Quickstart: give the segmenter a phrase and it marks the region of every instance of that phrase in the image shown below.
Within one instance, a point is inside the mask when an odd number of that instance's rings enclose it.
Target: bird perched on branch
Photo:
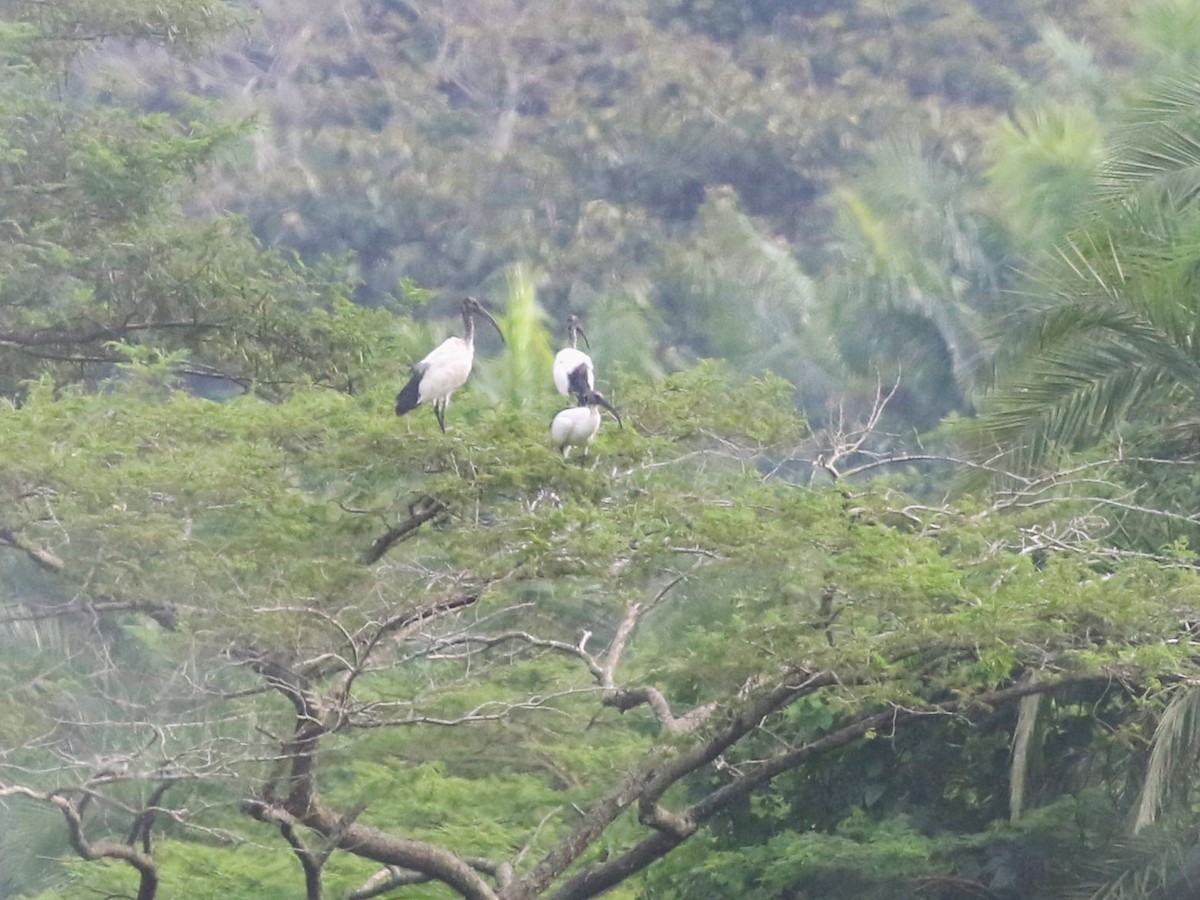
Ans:
[[[583,337],[585,344],[590,348],[590,344],[575,315],[571,315],[567,320],[567,332],[570,346],[562,349],[555,356],[552,367],[552,373],[556,388],[561,395],[573,395],[582,406],[585,394],[594,389],[595,384],[593,363],[589,355],[578,349],[578,338]]]
[[[582,447],[585,455],[588,447],[597,435],[602,420],[598,407],[606,408],[616,419],[622,429],[623,423],[619,414],[600,393],[589,389],[580,397],[580,405],[560,411],[554,418],[551,424],[551,441],[566,459],[572,447]]]
[[[412,377],[396,397],[396,415],[403,415],[431,399],[440,429],[445,432],[444,414],[451,395],[466,382],[472,369],[474,353],[475,317],[482,317],[491,323],[504,342],[504,336],[497,322],[487,310],[474,297],[466,297],[462,304],[462,316],[464,323],[464,337],[451,336],[412,367]]]

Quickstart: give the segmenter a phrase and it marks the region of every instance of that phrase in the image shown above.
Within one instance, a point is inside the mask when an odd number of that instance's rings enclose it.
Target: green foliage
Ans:
[[[1162,72],[1177,71],[1181,69],[1194,68],[1200,61],[1200,46],[1195,37],[1197,26],[1200,22],[1200,6],[1192,0],[1152,0],[1136,6],[1133,25],[1135,35],[1139,43],[1146,51],[1152,66]]]
[[[946,409],[967,409],[977,370],[980,327],[967,312],[994,305],[994,286],[979,277],[1006,271],[1003,246],[989,248],[990,270],[949,268],[909,304],[904,287],[881,279],[857,292],[813,290],[813,281],[865,268],[833,226],[851,173],[881,154],[901,130],[969,176],[983,168],[976,151],[1017,98],[1040,90],[1056,21],[1077,47],[1087,44],[1103,64],[1128,60],[1123,11],[1095,0],[1025,0],[982,11],[966,0],[894,10],[878,3],[676,2],[617,0],[546,13],[538,3],[490,2],[379,4],[354,0],[336,9],[315,0],[255,0],[259,23],[223,45],[219,58],[192,68],[133,62],[116,52],[103,69],[119,95],[141,104],[183,104],[200,83],[226,115],[240,115],[250,101],[262,126],[247,142],[252,165],[226,165],[204,185],[214,204],[243,211],[265,245],[292,247],[305,261],[353,250],[350,272],[360,299],[377,305],[405,279],[447,298],[486,291],[518,259],[544,275],[539,300],[554,321],[579,312],[596,332],[618,311],[619,354],[601,340],[604,356],[646,376],[685,367],[695,359],[727,354],[748,373],[771,370],[795,382],[807,409],[820,410],[849,380],[836,350],[846,350],[854,394],[872,397],[878,370],[914,381],[905,413],[923,430]],[[979,209],[957,199],[949,210],[936,198],[913,230],[975,256]],[[867,317],[886,320],[869,348],[848,346]],[[270,70],[270,83],[246,74]]]
[[[993,160],[987,174],[1015,243],[1028,255],[1034,255],[1060,240],[1067,229],[1077,221],[1086,199],[1093,195],[1103,152],[1103,134],[1094,112],[1077,104],[1066,106],[1038,106],[1018,112],[1001,124],[990,142],[990,154]]]
[[[186,198],[194,180],[245,132],[242,126],[219,123],[203,105],[191,104],[176,113],[138,114],[120,106],[62,96],[56,62],[38,57],[52,37],[29,28],[5,29],[7,76],[0,92],[0,121],[4,135],[0,171],[8,192],[0,264],[0,395],[18,396],[21,382],[49,371],[59,380],[96,381],[110,374],[121,357],[110,342],[139,343],[170,349],[181,375],[218,390],[307,377],[350,388],[345,353],[360,352],[362,334],[354,335],[354,349],[331,337],[320,321],[329,312],[351,319],[346,287],[336,282],[328,267],[300,267],[281,253],[263,252],[242,220],[226,217],[199,219],[186,215]],[[154,16],[172,16],[162,5],[130,3],[110,11],[117,19],[95,23],[101,34],[143,9]],[[200,3],[194,27],[201,28],[205,5]],[[185,20],[177,27],[189,35],[193,26]],[[33,4],[26,10],[38,14],[46,4]],[[59,27],[37,18],[42,28]]]
[[[986,365],[985,332],[1006,281],[996,242],[997,228],[988,210],[983,208],[967,174],[948,160],[932,159],[913,134],[878,148],[869,166],[854,183],[837,193],[845,254],[856,265],[824,283],[830,325],[847,368],[859,378],[859,392],[871,396],[879,385],[899,385],[891,414],[923,431],[950,411],[970,411],[973,395]]]
[[[839,365],[809,326],[816,312],[815,286],[786,251],[762,233],[761,228],[739,209],[733,192],[713,190],[697,212],[697,237],[691,246],[667,252],[660,281],[665,316],[683,345],[696,348],[703,356],[724,358],[748,375],[771,371],[804,388],[810,396],[820,396],[834,378]]]
[[[880,823],[869,820],[860,810],[842,823],[834,835],[785,832],[750,851],[722,852],[711,845],[689,848],[692,868],[673,870],[669,878],[654,878],[653,895],[674,898],[706,897],[721,898],[739,896],[759,900],[784,896],[809,897],[850,896],[864,899],[903,896],[899,887],[919,876],[932,879],[948,870],[944,862],[940,868],[929,860],[936,843],[913,829],[903,818]]]
[[[519,405],[544,391],[554,354],[544,322],[545,314],[538,302],[535,276],[523,266],[517,264],[507,274],[508,293],[504,314],[499,320],[506,339],[505,355],[500,366],[481,365],[485,383],[495,385],[498,396],[508,403]]]
[[[999,445],[1015,466],[1035,466],[1124,432],[1146,447],[1188,433],[1186,406],[1200,384],[1192,337],[1196,317],[1187,300],[1200,223],[1195,210],[1195,89],[1173,85],[1148,87],[1148,94],[1131,115],[1105,167],[1107,187],[1085,223],[1069,234],[1038,276],[1042,291],[1037,310],[1010,330],[1010,364],[982,422],[979,441],[989,455]]]
[[[188,764],[192,783],[169,801],[194,810],[161,847],[163,884],[186,884],[201,867],[272,897],[298,878],[298,865],[259,825],[235,817],[237,799],[265,777],[287,710],[251,689],[255,678],[239,661],[264,649],[291,660],[321,659],[343,647],[346,636],[426,597],[453,595],[463,584],[483,586],[473,625],[456,617],[398,645],[356,680],[358,711],[326,745],[321,778],[328,802],[346,808],[366,803],[360,821],[478,855],[505,856],[531,841],[542,852],[570,825],[555,809],[586,806],[604,793],[612,767],[630,766],[655,743],[656,721],[644,707],[621,716],[597,706],[594,682],[571,658],[513,644],[494,654],[447,652],[464,626],[497,633],[516,627],[576,646],[584,629],[596,648],[609,643],[631,603],[650,604],[619,669],[623,681],[657,684],[677,710],[730,699],[782,663],[838,671],[842,686],[773,717],[763,741],[811,739],[832,732],[861,711],[1003,686],[1021,667],[1051,655],[1066,670],[1181,670],[1187,651],[1161,644],[1197,592],[1192,575],[1133,564],[1099,574],[1081,558],[1052,559],[1040,569],[1019,556],[966,554],[970,533],[925,537],[865,523],[838,492],[799,489],[759,475],[767,451],[797,440],[802,425],[786,409],[790,386],[775,378],[740,385],[717,365],[680,373],[657,390],[634,386],[623,394],[631,428],[604,431],[593,469],[564,464],[549,448],[539,418],[467,392],[451,433],[443,436],[430,419],[394,420],[386,381],[358,396],[307,387],[274,405],[249,395],[218,403],[170,390],[168,359],[139,350],[102,396],[36,384],[22,406],[0,415],[0,452],[11,461],[0,481],[27,546],[50,549],[64,564],[58,575],[10,552],[2,560],[21,611],[69,610],[76,595],[131,604],[102,632],[68,615],[5,630],[5,676],[71,703],[67,719],[105,719],[59,749],[62,780],[98,754],[140,760],[146,717],[174,724],[137,769]],[[829,837],[796,819],[808,806],[763,795],[756,817],[796,820],[767,841],[764,897],[788,884],[826,885],[857,870],[862,891],[874,890],[864,872],[927,876],[928,836],[914,825],[845,825]],[[813,765],[798,783],[862,778],[874,756],[878,775],[858,797],[874,813],[893,803],[889,741],[867,740],[854,755]],[[427,494],[448,503],[453,515],[397,544],[374,566],[357,561],[377,537]],[[963,806],[987,790],[956,752],[936,758]],[[55,728],[63,709],[36,702],[23,706],[10,727],[14,739]],[[370,868],[350,860],[330,864],[328,885],[361,884]],[[1004,779],[1006,746],[1002,727],[987,742],[992,779]],[[72,889],[112,883],[94,866],[70,868]],[[850,809],[834,791],[811,809],[840,822]],[[726,755],[735,770],[766,750],[757,740]],[[34,646],[52,646],[52,621],[75,674]],[[716,879],[735,871],[719,853],[702,869]],[[635,832],[624,826],[605,838],[618,853]],[[97,659],[120,658],[119,666],[97,681]],[[439,723],[495,712],[469,729]],[[271,851],[230,849],[248,835]],[[827,865],[821,848],[828,839],[842,849]],[[864,495],[856,504],[886,508],[887,498]],[[201,850],[197,826],[220,838]],[[1142,645],[1159,645],[1160,657],[1141,655]]]

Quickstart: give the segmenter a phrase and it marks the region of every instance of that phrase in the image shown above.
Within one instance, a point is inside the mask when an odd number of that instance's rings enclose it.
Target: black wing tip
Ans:
[[[400,416],[416,408],[419,403],[419,392],[420,374],[415,374],[397,395],[395,409],[396,415]]]

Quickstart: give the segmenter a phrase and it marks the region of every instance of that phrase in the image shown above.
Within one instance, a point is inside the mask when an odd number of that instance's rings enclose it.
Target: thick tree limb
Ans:
[[[312,797],[306,815],[297,817],[304,824],[330,839],[334,846],[358,856],[391,866],[396,866],[424,874],[451,887],[467,900],[495,900],[497,895],[479,873],[467,861],[446,849],[432,844],[398,837],[368,826],[357,824],[343,827],[341,817]]]
[[[430,882],[432,879],[428,875],[403,869],[395,866],[389,866],[373,874],[363,884],[348,895],[348,900],[365,900],[386,894],[399,887]],[[512,881],[512,865],[473,857],[464,857],[464,861],[473,868],[494,876],[499,886],[504,887]]]
[[[300,863],[305,877],[306,893],[306,900],[321,900],[321,874],[330,852],[314,851],[306,847],[296,830],[296,820],[284,810],[276,806],[251,800],[244,807],[247,813],[257,820],[276,825]]]
[[[813,758],[859,740],[872,731],[886,728],[893,731],[902,724],[922,719],[955,715],[972,719],[981,718],[998,706],[1016,702],[1028,695],[1046,693],[1068,686],[1111,683],[1111,677],[1091,675],[1048,682],[1026,682],[1006,688],[982,693],[970,698],[915,708],[896,708],[861,716],[823,737],[772,757],[743,776],[711,793],[679,814],[656,810],[639,817],[646,824],[656,829],[654,833],[624,853],[590,867],[569,879],[553,896],[555,900],[581,900],[596,896],[622,882],[664,856],[684,841],[712,816],[738,802],[782,773],[792,770]],[[644,808],[656,802],[661,790],[656,795],[649,786],[640,802]]]
[[[316,793],[316,758],[321,737],[335,728],[340,711],[326,707],[310,682],[281,661],[266,654],[259,654],[248,660],[248,664],[291,702],[296,714],[293,735],[281,744],[281,756],[288,768],[286,779],[286,798],[275,801],[276,787],[269,784],[262,799],[250,801],[249,810],[278,807],[291,818],[324,836],[331,846],[380,863],[414,871],[446,884],[468,900],[494,900],[495,892],[474,868],[459,856],[439,846],[395,836],[371,827],[355,823],[352,817],[342,816],[325,806]]]
[[[832,673],[811,673],[801,672],[768,689],[759,692],[739,708],[732,711],[728,722],[705,741],[680,752],[660,747],[652,750],[640,768],[629,775],[617,789],[590,809],[572,831],[525,876],[500,893],[502,900],[526,900],[539,895],[571,865],[621,813],[635,803],[645,802],[653,806],[666,790],[685,776],[711,763],[727,749],[759,725],[765,716],[782,708],[797,697],[837,683]],[[657,825],[670,822],[669,817],[652,812],[648,815]],[[676,836],[675,843],[684,839]]]
[[[152,792],[147,800],[144,808],[135,818],[131,826],[126,839],[126,843],[132,846],[140,840],[142,844],[142,850],[147,855],[151,853],[151,831],[162,799],[168,791],[179,779],[168,779],[161,782]]]
[[[395,866],[389,866],[371,875],[363,884],[348,895],[348,900],[366,900],[386,894],[397,888],[409,885],[427,883],[433,879],[429,876],[421,873],[408,871]]]
[[[50,571],[58,571],[64,568],[65,562],[50,550],[34,546],[13,530],[5,527],[0,527],[0,547],[7,547],[23,553],[41,568]]]
[[[151,856],[128,844],[111,841],[89,841],[83,831],[83,811],[89,796],[85,794],[83,800],[76,802],[63,791],[44,793],[19,785],[10,785],[0,782],[0,796],[23,796],[57,807],[63,815],[67,826],[69,843],[78,856],[87,861],[111,859],[126,863],[136,870],[139,876],[139,888],[135,900],[154,900],[158,886],[158,872],[157,865]]]

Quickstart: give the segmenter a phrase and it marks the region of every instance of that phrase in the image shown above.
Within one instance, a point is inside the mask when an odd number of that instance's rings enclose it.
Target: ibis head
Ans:
[[[610,412],[617,421],[619,426],[623,429],[623,422],[618,412],[599,391],[589,390],[582,398],[582,405],[589,408],[602,407]]]
[[[502,343],[506,343],[503,333],[494,317],[476,298],[468,296],[463,299],[462,310],[466,338],[469,343],[473,343],[474,329],[474,317],[481,317],[489,321],[501,339]]]
[[[577,348],[578,342],[578,338],[582,337],[586,346],[590,349],[590,343],[581,325],[580,326],[578,316],[571,314],[567,320],[567,334],[572,348]]]

